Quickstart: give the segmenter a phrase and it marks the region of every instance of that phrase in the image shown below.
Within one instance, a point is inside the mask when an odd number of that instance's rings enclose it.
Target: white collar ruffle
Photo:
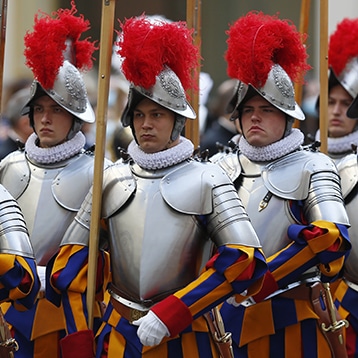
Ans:
[[[299,129],[293,128],[290,134],[278,141],[263,147],[258,147],[250,145],[244,137],[245,136],[240,136],[239,142],[238,144],[240,152],[244,154],[247,158],[253,161],[261,162],[274,160],[279,158],[292,152],[300,148],[304,141],[304,135]]]
[[[193,153],[194,147],[193,143],[186,138],[181,136],[180,141],[177,145],[165,150],[159,152],[153,153],[145,153],[138,145],[134,140],[129,144],[128,149],[129,154],[136,164],[145,169],[149,170],[153,170],[165,168],[179,163],[191,157]]]
[[[327,140],[327,145],[328,153],[336,154],[349,152],[352,151],[352,145],[357,145],[358,147],[358,131],[355,131],[343,137],[332,138],[334,137],[328,137]],[[320,139],[320,130],[317,130],[315,138],[319,141]]]
[[[67,159],[72,157],[80,152],[83,148],[85,144],[86,140],[84,134],[81,132],[77,132],[77,134],[71,139],[63,143],[53,147],[47,148],[42,148],[36,145],[38,137],[36,133],[32,133],[28,138],[25,144],[25,150],[29,159],[37,162],[43,164],[47,164],[59,162]]]

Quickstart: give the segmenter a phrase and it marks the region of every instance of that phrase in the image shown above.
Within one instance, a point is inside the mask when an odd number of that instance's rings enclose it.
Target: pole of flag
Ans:
[[[109,87],[114,28],[115,0],[103,0],[102,7],[100,50],[98,81],[97,112],[96,115],[96,134],[95,151],[92,205],[89,246],[87,299],[88,319],[89,329],[93,328],[94,310],[96,287],[97,260],[99,239],[101,212],[103,175],[105,151],[106,131],[108,103]]]
[[[1,25],[0,32],[0,107],[2,106],[2,102],[3,82],[4,62],[5,52],[6,28],[7,8],[7,0],[0,0],[1,7],[0,20],[0,27]],[[2,112],[2,107],[1,110]]]
[[[299,32],[302,34],[307,34],[308,32],[310,8],[311,1],[309,0],[302,0],[301,3],[300,15]],[[296,83],[295,86],[295,99],[298,104],[301,105],[302,99],[302,84],[300,83]],[[295,120],[294,127],[299,128],[299,122],[301,121]]]
[[[187,15],[187,20],[186,20],[188,28],[194,28],[194,42],[200,50],[201,42],[201,0],[187,0],[187,7],[186,11]],[[198,147],[200,142],[199,123],[199,93],[194,90],[190,90],[188,93],[192,107],[193,107],[197,115],[197,119],[188,121],[185,128],[185,136],[193,142],[194,148]],[[199,89],[199,84],[200,64],[199,64],[197,69],[198,77],[198,82],[197,86]]]
[[[328,0],[320,0],[320,96],[319,117],[320,139],[321,145],[319,150],[327,155],[327,141],[328,131],[327,120],[328,98]]]

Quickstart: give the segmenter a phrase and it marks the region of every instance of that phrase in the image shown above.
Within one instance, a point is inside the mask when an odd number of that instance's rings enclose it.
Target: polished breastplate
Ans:
[[[137,185],[136,192],[128,204],[121,208],[119,216],[115,214],[108,218],[111,235],[110,240],[110,250],[113,258],[112,265],[113,284],[121,291],[123,297],[136,302],[141,302],[149,300],[155,301],[183,287],[198,277],[202,264],[208,260],[210,256],[211,243],[205,239],[205,234],[199,226],[193,215],[181,213],[172,209],[164,200],[160,190],[161,180],[168,171],[164,170],[150,173],[137,168],[138,172],[133,172]]]
[[[65,231],[72,221],[80,207],[92,183],[93,163],[93,157],[82,154],[61,162],[47,165],[41,165],[25,160],[25,153],[15,153],[6,159],[1,168],[1,181],[15,198],[22,210],[29,233],[36,260],[39,265],[46,265],[50,258],[57,252]]]

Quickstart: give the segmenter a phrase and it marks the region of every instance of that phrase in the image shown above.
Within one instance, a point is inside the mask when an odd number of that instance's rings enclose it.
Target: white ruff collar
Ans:
[[[334,137],[328,137],[327,140],[327,148],[329,153],[343,153],[352,151],[352,145],[358,145],[358,131],[355,131],[343,137],[332,138]],[[315,138],[319,141],[320,139],[320,130],[317,130]]]
[[[37,162],[43,164],[47,164],[59,162],[72,157],[80,152],[83,148],[85,144],[85,137],[82,132],[78,132],[73,138],[59,145],[53,147],[47,148],[42,148],[37,146],[36,142],[38,138],[36,134],[32,133],[28,138],[25,144],[25,150],[29,159]]]
[[[303,143],[304,139],[304,135],[299,129],[293,128],[290,134],[282,139],[266,146],[260,147],[256,147],[249,144],[245,138],[242,135],[239,140],[239,148],[240,152],[244,154],[247,158],[253,161],[267,161],[274,160],[283,156],[293,151],[298,149]]]
[[[193,143],[189,140],[184,137],[180,137],[180,141],[178,145],[162,151],[154,153],[145,153],[137,144],[134,140],[129,144],[128,148],[128,152],[133,160],[137,164],[142,168],[152,170],[165,168],[179,163],[191,157],[193,153],[194,147]]]

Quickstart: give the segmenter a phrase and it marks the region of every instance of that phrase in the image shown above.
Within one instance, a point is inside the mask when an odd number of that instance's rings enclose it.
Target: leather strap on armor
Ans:
[[[149,311],[149,307],[139,307],[140,305],[136,303],[123,298],[119,295],[120,291],[112,284],[109,292],[111,296],[110,301],[114,308],[122,317],[126,319],[131,323],[136,320],[140,318],[145,316]]]
[[[346,326],[344,321],[340,317],[334,305],[332,306],[335,310],[336,322],[333,322],[329,310],[330,306],[327,297],[326,292],[321,282],[317,282],[311,286],[311,298],[313,306],[314,311],[319,317],[319,323],[321,331],[327,340],[331,350],[333,358],[347,358],[347,353],[344,339],[343,330],[344,326]],[[321,300],[323,300],[323,304],[322,306]]]
[[[137,309],[131,308],[123,304],[117,300],[111,295],[110,300],[110,301],[114,308],[122,317],[126,319],[131,323],[136,320],[140,318],[145,316],[148,312],[150,310],[144,311],[142,311]]]
[[[219,353],[221,358],[234,358],[232,347],[232,342],[231,333],[226,332],[224,333],[219,329],[215,320],[212,315],[213,311],[206,313],[203,315],[206,321],[211,335]],[[218,310],[215,312],[220,314]],[[212,310],[217,309],[215,308]]]

